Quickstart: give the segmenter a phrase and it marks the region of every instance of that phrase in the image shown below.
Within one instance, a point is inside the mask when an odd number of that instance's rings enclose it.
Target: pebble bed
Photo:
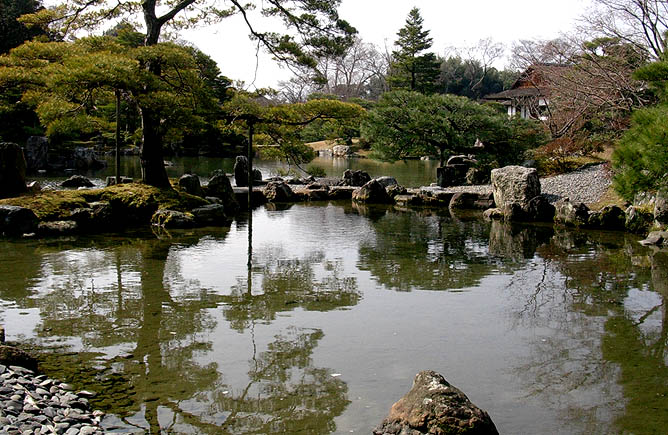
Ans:
[[[606,164],[593,165],[573,172],[549,177],[541,178],[541,192],[547,195],[551,203],[560,199],[567,198],[572,202],[581,202],[590,204],[598,202],[611,185],[611,174]],[[479,185],[475,186],[458,186],[445,188],[444,191],[455,192],[491,193],[492,189],[491,185]]]
[[[104,430],[99,425],[104,413],[100,411],[91,411],[87,400],[96,395],[92,392],[82,391],[75,393],[71,385],[47,377],[43,375],[37,375],[32,371],[21,367],[0,365],[0,434],[17,434],[26,435],[49,434],[82,435],[103,434]]]

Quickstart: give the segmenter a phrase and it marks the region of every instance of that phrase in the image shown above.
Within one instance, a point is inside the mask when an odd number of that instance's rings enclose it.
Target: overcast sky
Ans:
[[[409,11],[414,6],[418,7],[424,20],[424,28],[430,30],[434,43],[431,50],[440,55],[444,54],[447,47],[460,47],[475,44],[478,40],[489,37],[508,46],[520,39],[550,39],[574,28],[577,18],[585,14],[590,0],[515,0],[511,2],[488,0],[449,1],[445,0],[416,0],[412,2],[403,0],[343,0],[339,9],[340,15],[358,29],[361,38],[382,48],[385,44],[391,49],[396,37],[396,33],[404,24]],[[244,24],[239,17],[231,17],[218,24],[182,34],[182,38],[193,43],[217,61],[223,74],[234,80],[243,80],[248,87],[253,82],[256,66],[255,46],[248,38]],[[275,86],[279,80],[286,80],[291,76],[288,70],[279,68],[268,55],[261,54],[257,70],[256,87]]]

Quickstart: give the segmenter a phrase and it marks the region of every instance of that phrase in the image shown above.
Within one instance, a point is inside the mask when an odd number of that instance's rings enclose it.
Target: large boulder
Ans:
[[[471,166],[464,164],[449,164],[445,166],[437,168],[437,184],[441,187],[446,187],[462,185],[466,183],[466,175]]]
[[[365,203],[386,204],[392,203],[393,201],[383,185],[376,180],[371,180],[363,186],[355,190],[352,195],[353,201]]]
[[[588,225],[591,227],[608,230],[624,230],[625,228],[626,216],[624,211],[616,205],[608,205],[597,211],[589,212]]]
[[[528,210],[529,202],[531,199],[541,194],[541,187],[536,168],[527,168],[520,166],[506,166],[506,167],[495,169],[491,171],[491,180],[496,207],[504,211],[513,204],[517,205],[523,210]]]
[[[206,194],[220,199],[223,205],[225,205],[227,212],[233,213],[239,209],[239,205],[236,199],[229,177],[221,170],[217,170],[212,172],[208,183],[205,188]]]
[[[23,207],[8,205],[0,205],[0,233],[9,236],[19,236],[28,233],[32,233],[36,230],[38,223],[38,218],[32,210]]]
[[[226,210],[223,204],[208,204],[203,206],[192,209],[191,212],[195,219],[195,223],[199,226],[223,226],[228,224],[229,220],[226,215]]]
[[[83,176],[79,175],[73,175],[61,183],[61,187],[72,188],[89,187],[94,187],[94,183],[87,178]]]
[[[235,162],[234,168],[234,172],[235,182],[237,187],[241,187],[248,186],[248,178],[249,164],[248,160],[246,156],[237,156]],[[253,172],[253,181],[262,181],[262,175],[261,171],[254,167]]]
[[[555,212],[555,208],[544,195],[538,195],[529,201],[526,212],[527,220],[538,222],[551,222],[554,220]]]
[[[27,140],[26,145],[24,149],[24,153],[26,161],[26,167],[28,171],[33,171],[44,170],[48,168],[48,157],[49,143],[47,138],[42,136],[30,136]]]
[[[291,188],[288,184],[284,182],[280,182],[272,181],[267,184],[264,189],[264,193],[267,201],[275,203],[278,202],[290,202],[294,201],[295,195]]]
[[[656,222],[660,225],[668,225],[668,192],[664,191],[657,192],[656,198],[654,204],[654,218]]]
[[[627,231],[638,233],[644,233],[651,227],[654,220],[654,214],[644,207],[630,206],[625,210],[626,219],[625,217],[625,227]]]
[[[376,177],[375,180],[377,181],[387,189],[387,188],[391,186],[398,185],[398,184],[397,180],[393,177],[389,176],[383,176],[379,177]]]
[[[106,162],[98,159],[95,150],[91,148],[83,147],[75,147],[73,155],[74,163],[74,167],[79,170],[95,170],[100,169],[106,167]]]
[[[25,177],[26,171],[26,163],[22,149],[16,143],[0,143],[0,198],[4,198],[17,196],[28,191]]]
[[[496,427],[487,413],[473,404],[462,391],[451,385],[439,374],[433,371],[422,371],[416,375],[412,388],[408,393],[392,406],[389,414],[382,423],[373,430],[373,435],[409,435],[432,434],[498,434]]]
[[[332,155],[335,157],[348,157],[352,152],[350,146],[344,145],[337,145],[332,148]]]
[[[458,192],[453,195],[449,204],[450,209],[470,209],[485,210],[493,206],[494,204],[493,198],[491,194],[482,194],[470,192]]]
[[[180,188],[184,191],[192,195],[203,197],[205,196],[198,176],[194,174],[183,174],[179,179],[178,183]]]
[[[554,220],[555,222],[570,226],[583,226],[588,224],[589,218],[589,209],[585,204],[580,202],[576,203],[572,203],[567,199],[558,201],[554,204],[555,208],[555,213]]]
[[[360,170],[356,170],[354,171],[349,169],[344,171],[341,184],[347,186],[351,186],[360,187],[364,185],[369,182],[371,178],[368,173]]]

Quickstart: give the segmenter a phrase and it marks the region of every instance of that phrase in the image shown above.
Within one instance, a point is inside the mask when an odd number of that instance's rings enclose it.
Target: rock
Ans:
[[[625,221],[625,227],[627,231],[638,233],[645,233],[652,225],[654,218],[654,214],[645,208],[633,206],[629,206],[625,211],[626,218]]]
[[[353,171],[348,169],[349,170],[344,171],[341,184],[347,186],[351,186],[360,187],[364,185],[369,182],[371,178],[368,173],[358,170]]]
[[[453,209],[469,209],[486,210],[494,205],[492,194],[480,194],[468,192],[458,192],[453,195],[448,206]]]
[[[480,185],[489,183],[489,175],[484,171],[480,169],[476,168],[469,168],[466,173],[465,180],[466,184],[473,185]]]
[[[572,203],[567,199],[558,201],[554,204],[555,208],[555,212],[554,221],[565,225],[574,226],[580,226],[587,225],[589,217],[589,208],[583,203]]]
[[[77,222],[73,220],[69,220],[65,221],[54,221],[40,222],[38,225],[37,231],[40,235],[47,236],[59,236],[70,235],[75,234],[79,232],[79,226]]]
[[[26,170],[26,162],[22,150],[16,143],[0,143],[0,198],[4,198],[17,196],[28,191],[25,178]]]
[[[553,222],[555,214],[555,208],[544,195],[538,195],[530,200],[526,212],[528,220],[534,222]]]
[[[462,185],[466,183],[466,175],[470,167],[468,164],[451,164],[437,168],[437,185],[441,187],[446,187]]]
[[[639,243],[646,246],[660,246],[668,244],[668,231],[651,231],[645,239],[640,241]]]
[[[388,194],[385,188],[377,180],[371,180],[361,187],[355,190],[352,195],[352,200],[357,202],[381,204],[389,204],[393,202],[392,198]]]
[[[668,225],[668,192],[664,191],[661,191],[657,193],[654,204],[654,220],[660,225]]]
[[[496,427],[487,413],[471,403],[465,394],[455,387],[451,385],[438,373],[431,371],[422,371],[416,375],[412,389],[403,397],[393,405],[388,415],[382,423],[373,430],[373,435],[388,435],[392,434],[403,435],[436,434],[498,434]]]
[[[347,157],[351,154],[352,154],[350,146],[344,145],[337,145],[332,148],[332,155],[335,157]]]
[[[40,183],[37,181],[32,181],[27,184],[27,189],[30,194],[36,194],[42,191],[42,187]]]
[[[461,164],[471,166],[477,164],[477,162],[472,156],[468,155],[456,155],[454,156],[450,156],[447,161],[445,165],[457,165]]]
[[[405,195],[408,193],[406,188],[397,184],[396,184],[385,187],[388,194],[391,198],[395,198],[398,196]]]
[[[83,176],[79,175],[72,175],[71,177],[61,183],[61,187],[73,188],[86,187],[94,187],[94,184],[87,178]]]
[[[381,177],[376,177],[375,180],[379,182],[382,186],[386,188],[386,189],[391,186],[398,185],[398,184],[397,180],[393,177],[389,176],[383,176]]]
[[[198,226],[223,226],[228,224],[229,220],[226,215],[224,206],[220,204],[208,204],[191,210],[192,215],[194,216],[195,222]]]
[[[195,217],[190,213],[186,213],[172,210],[160,209],[154,213],[151,219],[152,224],[168,229],[171,228],[179,229],[177,228],[191,228],[195,226]]]
[[[114,216],[113,209],[111,205],[108,201],[98,201],[89,203],[90,208],[92,211],[91,216],[91,220],[90,224],[94,226],[101,227],[114,226]]]
[[[187,193],[200,197],[204,197],[204,192],[200,184],[200,181],[198,176],[194,174],[183,174],[179,179],[178,183],[180,188]]]
[[[37,371],[37,360],[21,349],[12,346],[4,345],[0,345],[0,364],[8,366],[19,366],[33,371]]]
[[[0,234],[3,234],[11,236],[19,236],[23,234],[31,233],[36,230],[38,223],[38,219],[32,210],[23,207],[8,205],[0,205]]]
[[[30,136],[27,140],[24,150],[27,171],[31,172],[35,172],[39,170],[44,170],[48,168],[48,159],[49,143],[47,138],[42,136]]]
[[[226,207],[226,212],[229,214],[233,214],[239,210],[239,204],[234,193],[234,191],[229,178],[222,170],[215,170],[210,175],[209,183],[204,188],[206,194],[218,198],[222,204]]]
[[[601,229],[610,230],[624,230],[625,226],[626,216],[623,210],[619,207],[615,205],[608,205],[597,211],[590,212],[588,219],[588,226]]]
[[[3,344],[5,341],[5,331],[4,327],[0,326],[0,344]],[[0,370],[0,374],[1,374],[3,370]]]
[[[110,176],[106,177],[106,185],[107,187],[118,184],[116,182],[116,177],[114,176]],[[129,177],[122,177],[124,176],[120,177],[120,184],[124,184],[133,183],[133,178]]]
[[[331,186],[329,189],[329,198],[333,200],[345,200],[343,199],[352,200],[352,194],[356,188],[353,186]]]
[[[271,181],[265,186],[264,191],[265,196],[269,202],[290,202],[294,200],[294,193],[288,184],[284,182],[275,182]]]
[[[505,216],[502,210],[498,208],[492,208],[488,209],[483,212],[483,216],[485,219],[492,220],[503,220]]]
[[[426,205],[439,206],[443,206],[448,207],[455,193],[451,192],[445,191],[437,187],[424,187],[420,189],[419,196],[422,202]]]
[[[527,168],[519,166],[507,166],[502,168],[493,169],[491,173],[491,178],[494,200],[497,207],[506,213],[506,210],[511,210],[510,204],[517,204],[523,211],[528,211],[529,201],[533,198],[541,194],[541,188],[537,170],[533,168]]]
[[[76,147],[73,154],[74,162],[74,167],[79,170],[95,170],[100,169],[106,167],[106,162],[98,160],[94,149],[85,147]]]
[[[243,156],[237,156],[234,167],[234,175],[237,188],[238,187],[243,187],[248,185],[248,177],[249,163],[247,157]],[[258,169],[254,168],[253,171],[253,181],[262,181],[262,174]]]

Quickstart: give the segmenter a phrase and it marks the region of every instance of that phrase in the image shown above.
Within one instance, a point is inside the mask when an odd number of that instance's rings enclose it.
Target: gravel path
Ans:
[[[560,199],[568,197],[571,202],[582,202],[589,204],[597,202],[606,192],[611,184],[611,174],[607,164],[592,165],[573,172],[549,177],[541,178],[541,192],[547,195],[551,203]],[[451,192],[492,193],[491,185],[479,185],[477,186],[456,186],[442,189]]]
[[[542,193],[550,195],[552,200],[568,197],[571,202],[583,202],[589,204],[599,201],[606,192],[611,184],[611,173],[606,163],[593,166],[590,166],[574,172],[541,179],[541,189]]]

